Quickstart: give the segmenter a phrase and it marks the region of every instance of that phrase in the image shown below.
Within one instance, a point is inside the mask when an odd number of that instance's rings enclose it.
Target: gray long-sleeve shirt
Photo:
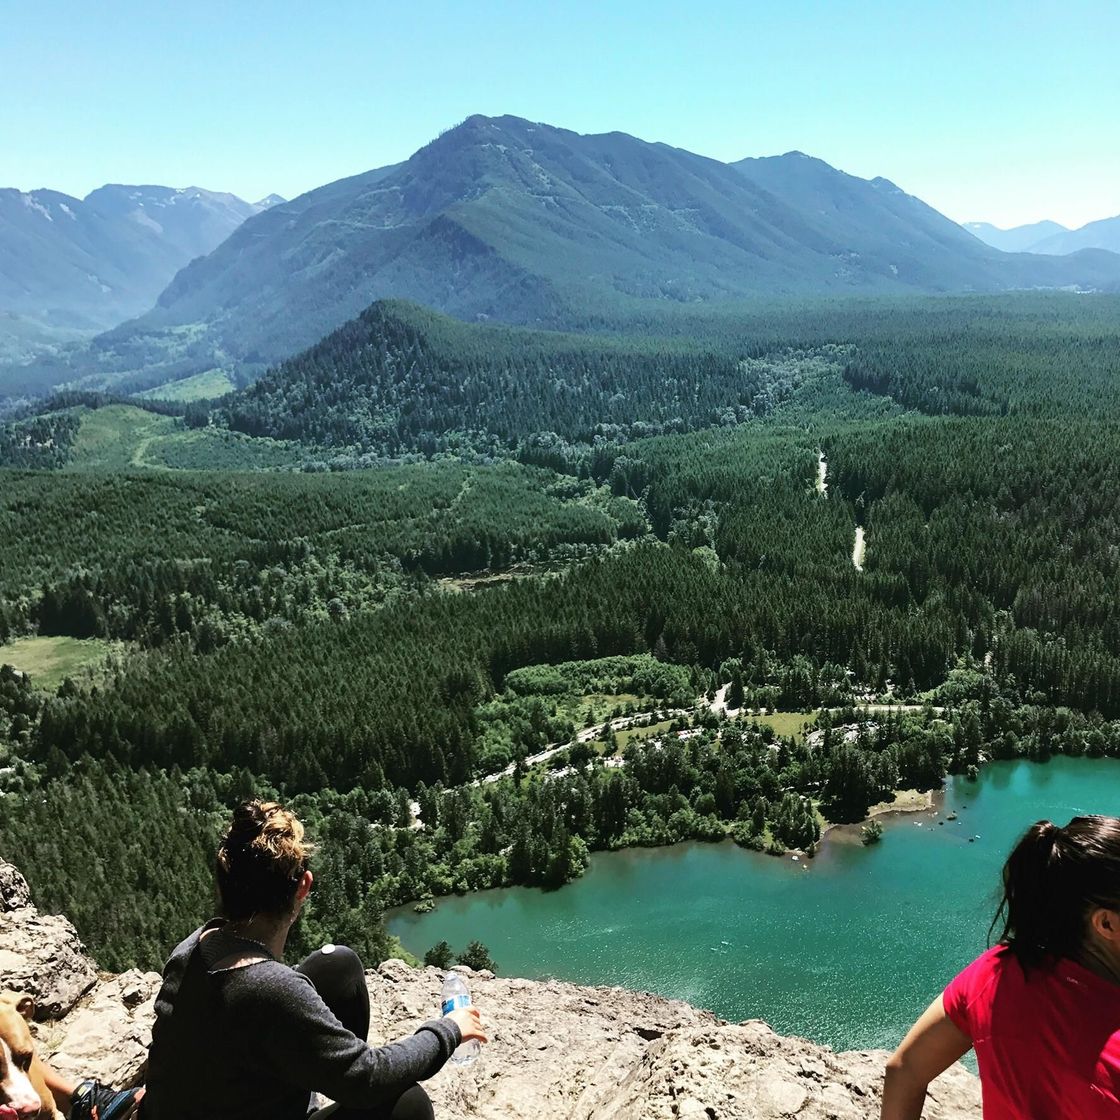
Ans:
[[[426,1079],[439,1070],[462,1040],[458,1027],[446,1018],[424,1023],[412,1037],[375,1049],[346,1029],[328,1008],[308,978],[273,958],[233,968],[214,967],[248,944],[209,923],[177,945],[167,963],[156,1002],[143,1118],[152,1120],[304,1120],[313,1089],[352,1108],[372,1108],[411,1082]],[[215,934],[200,938],[210,928]]]

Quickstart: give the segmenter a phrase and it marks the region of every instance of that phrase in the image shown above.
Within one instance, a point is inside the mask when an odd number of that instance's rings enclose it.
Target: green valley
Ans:
[[[316,911],[299,936],[347,938],[371,960],[389,951],[382,911],[424,898],[511,884],[557,886],[582,874],[592,851],[728,838],[757,851],[814,853],[823,821],[855,821],[897,789],[937,789],[948,774],[975,775],[990,759],[1120,755],[1120,621],[1112,594],[1120,551],[1120,438],[1102,414],[1115,407],[1117,298],[1036,293],[993,297],[853,301],[681,312],[616,330],[581,335],[458,322],[406,303],[378,303],[315,347],[220,400],[162,402],[69,394],[15,417],[0,442],[0,665],[1,846],[28,874],[45,905],[67,910],[106,965],[151,964],[198,907],[214,830],[227,806],[252,790],[289,798],[321,838]],[[112,918],[67,871],[81,850],[114,882],[139,884]],[[171,814],[191,820],[148,855],[120,846],[120,828]],[[151,900],[157,860],[173,859],[196,889],[168,908]],[[48,816],[66,812],[81,797],[83,830],[36,843]],[[866,550],[853,565],[857,528]]]

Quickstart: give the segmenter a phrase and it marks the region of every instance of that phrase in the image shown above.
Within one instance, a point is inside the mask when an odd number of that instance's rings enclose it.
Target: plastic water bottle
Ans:
[[[446,975],[441,992],[441,1004],[442,1014],[446,1015],[455,1010],[471,1006],[471,996],[462,975],[456,972],[450,972]],[[471,1063],[477,1058],[480,1050],[480,1043],[476,1038],[462,1042],[452,1055],[450,1061],[455,1064],[464,1065]]]

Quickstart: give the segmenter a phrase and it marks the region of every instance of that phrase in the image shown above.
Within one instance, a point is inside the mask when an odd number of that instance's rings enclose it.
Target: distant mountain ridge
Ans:
[[[81,200],[57,191],[0,189],[0,312],[24,316],[47,326],[102,330],[148,309],[180,268],[192,259],[210,252],[247,218],[274,204],[275,196],[250,204],[234,195],[193,187],[177,189],[162,186],[109,184],[94,191]]]
[[[1052,255],[1064,255],[1087,249],[1098,249],[1120,253],[1120,215],[1096,221],[1073,230],[1052,221],[1044,221],[1003,230],[984,222],[967,222],[963,227],[987,244],[1005,251]]]
[[[838,274],[853,283],[923,290],[936,290],[998,287],[1005,262],[977,250],[974,239],[963,234],[960,227],[886,178],[865,180],[833,168],[824,161],[797,151],[780,156],[744,159],[731,165],[752,181],[797,210],[805,222],[834,244],[846,271]]]
[[[968,222],[963,224],[963,228],[985,243],[1004,252],[1031,252],[1037,243],[1053,235],[1068,232],[1067,228],[1056,222],[1046,220],[1007,229],[1003,229],[986,222]]]
[[[326,185],[250,218],[214,251],[182,268],[148,313],[99,337],[57,381],[127,371],[138,388],[220,367],[249,377],[318,341],[380,298],[408,299],[462,319],[567,328],[607,324],[657,306],[824,294],[990,291],[1038,287],[1120,288],[1120,257],[1100,252],[1065,258],[1010,256],[994,250],[886,179],[862,180],[799,153],[729,164],[618,132],[588,136],[510,116],[473,116],[420,149],[406,161]]]
[[[1064,232],[1059,232],[1041,241],[1033,247],[1032,252],[1048,254],[1067,254],[1086,249],[1100,249],[1120,253],[1120,215],[1090,223],[1078,229]]]

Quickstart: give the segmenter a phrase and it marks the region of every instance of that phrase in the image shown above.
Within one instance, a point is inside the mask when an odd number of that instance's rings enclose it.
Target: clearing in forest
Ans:
[[[297,445],[277,440],[254,438],[219,428],[186,429],[178,418],[156,414],[131,405],[116,404],[94,409],[81,409],[81,420],[65,470],[264,470],[282,468],[299,462],[307,452]]]
[[[779,711],[766,715],[752,716],[748,713],[743,713],[743,718],[752,723],[771,727],[777,736],[783,738],[791,737],[800,742],[803,738],[805,733],[815,725],[819,711]]]
[[[185,403],[201,400],[217,399],[230,393],[236,388],[228,373],[223,370],[215,368],[135,394],[140,399]]]
[[[158,415],[129,405],[111,405],[93,410],[83,410],[80,425],[74,439],[71,457],[66,469],[125,469],[144,465],[141,452],[155,437],[170,433],[176,426],[175,418]]]
[[[99,639],[81,639],[59,636],[21,638],[0,647],[0,665],[8,664],[30,676],[33,685],[41,689],[53,691],[67,677],[76,677],[84,671],[100,666],[119,644]]]
[[[641,724],[615,731],[615,738],[617,745],[615,754],[620,756],[625,748],[632,742],[653,738],[667,733],[672,725],[673,720],[664,720],[648,726]],[[605,737],[600,737],[594,743],[606,745]]]

